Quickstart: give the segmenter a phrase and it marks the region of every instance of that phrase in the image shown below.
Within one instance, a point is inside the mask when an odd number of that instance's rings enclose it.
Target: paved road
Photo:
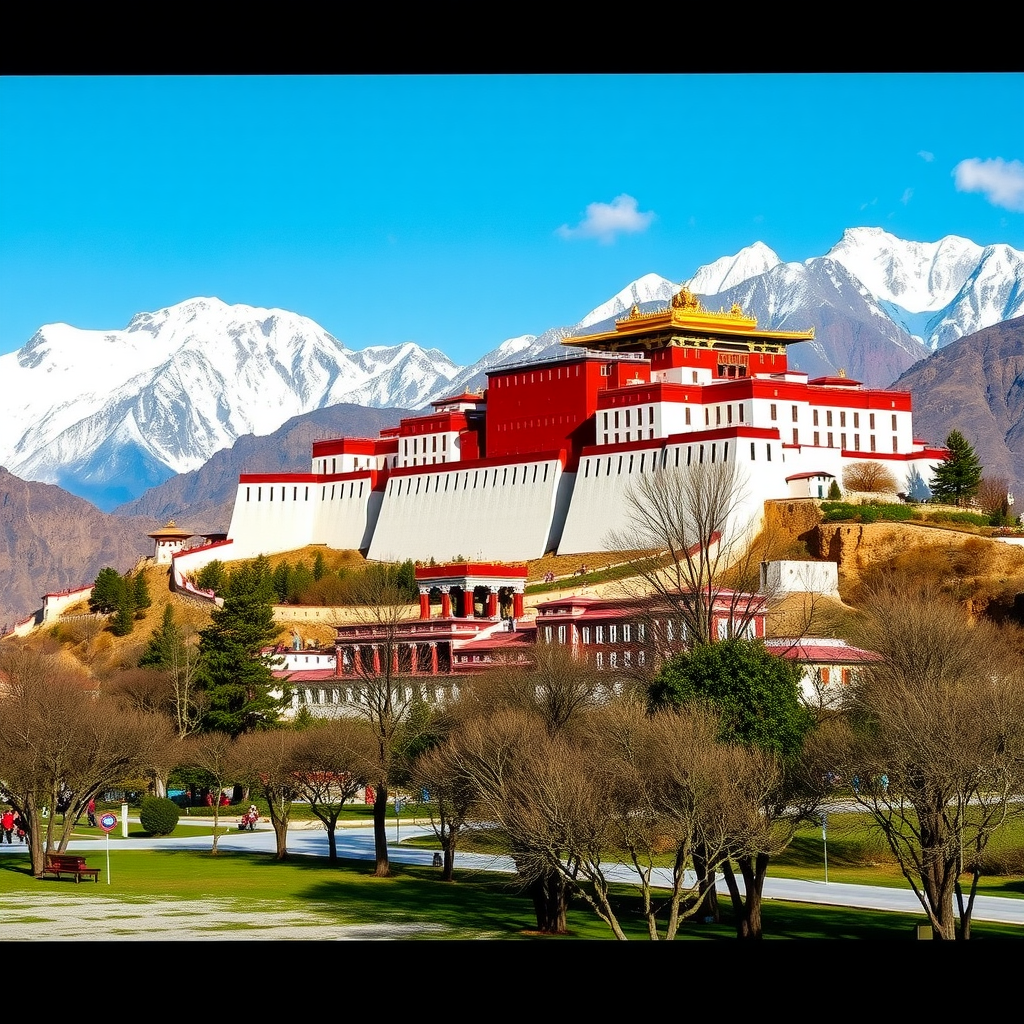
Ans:
[[[764,896],[770,899],[923,914],[921,904],[909,889],[796,880],[768,877],[764,887]],[[973,915],[975,920],[1024,925],[1024,899],[978,895]],[[432,834],[428,827],[401,822],[397,829],[393,820],[388,823],[389,855],[394,862],[431,865],[433,850],[398,846],[395,839]],[[228,831],[217,841],[220,849],[247,852],[275,852],[276,846],[274,832],[265,826],[254,832]],[[372,826],[338,828],[337,834],[338,855],[345,858],[370,860],[374,858]],[[167,837],[160,839],[132,838],[111,840],[111,857],[121,848],[208,849],[212,841],[207,837]],[[288,837],[289,854],[327,857],[328,848],[326,832],[316,827],[291,827]],[[457,853],[455,866],[461,870],[513,872],[511,858],[481,854]],[[635,881],[631,871],[623,865],[606,865],[608,878],[617,881]],[[70,843],[69,850],[98,853],[105,845],[94,840],[77,840]],[[726,893],[724,883],[720,883],[718,891]]]

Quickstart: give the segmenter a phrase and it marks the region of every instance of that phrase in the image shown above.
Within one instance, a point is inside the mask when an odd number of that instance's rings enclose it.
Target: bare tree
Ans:
[[[93,682],[56,656],[42,655],[20,647],[5,645],[0,666],[7,678],[6,691],[0,703],[0,795],[18,811],[25,827],[33,873],[40,877],[45,863],[45,854],[65,851],[76,821],[103,790],[142,777],[152,777],[171,742],[171,733],[163,717],[122,709],[96,695]],[[65,808],[61,823],[57,823],[58,800]],[[43,807],[51,812],[44,818]]]
[[[974,896],[982,868],[982,858],[993,832],[1010,819],[1024,815],[1024,686],[1018,651],[1008,655],[1005,636],[984,620],[970,625],[959,605],[910,578],[896,578],[877,585],[867,596],[859,641],[884,656],[851,688],[847,709],[849,730],[844,741],[836,743],[846,778],[853,782],[854,797],[871,815],[941,939],[969,938]],[[960,880],[966,872],[972,881],[965,895]]]
[[[442,740],[439,744],[421,753],[414,762],[411,777],[414,785],[428,791],[431,807],[430,818],[431,826],[442,848],[442,881],[453,882],[454,859],[459,840],[471,820],[479,798],[478,790],[471,776],[463,771],[459,750],[460,737],[456,734]]]
[[[983,512],[992,517],[999,516],[1002,520],[1008,515],[1010,506],[1010,487],[1008,479],[1004,476],[996,477],[987,476],[982,478],[976,494],[977,503]]]
[[[373,749],[366,766],[366,776],[372,781],[374,792],[375,876],[387,877],[390,873],[386,833],[386,814],[390,788],[405,764],[403,741],[409,739],[404,729],[415,702],[415,692],[399,672],[399,641],[402,623],[410,617],[412,601],[400,581],[400,566],[380,562],[367,568],[353,585],[354,598],[361,609],[366,627],[356,640],[357,653],[350,668],[358,681],[348,710],[368,723],[374,739]]]
[[[323,824],[328,836],[330,862],[337,861],[337,824],[345,804],[354,798],[366,783],[366,765],[371,762],[370,752],[375,740],[364,722],[354,719],[340,718],[330,720],[298,733],[292,755],[292,770],[295,788],[299,798],[307,801],[313,813]]]
[[[178,765],[195,768],[205,773],[209,779],[214,797],[212,801],[214,826],[211,851],[212,855],[218,855],[220,796],[224,787],[231,779],[234,741],[228,732],[214,732],[196,733],[182,741],[179,752]]]
[[[770,538],[763,534],[764,544],[752,545],[751,524],[746,514],[747,490],[743,471],[735,461],[702,462],[688,467],[665,467],[637,479],[626,494],[628,526],[609,535],[608,543],[613,549],[650,552],[635,562],[636,575],[622,585],[625,595],[646,600],[651,608],[670,608],[681,620],[689,644],[709,643],[719,638],[715,631],[716,615],[726,610],[730,635],[745,635],[752,620],[763,608],[764,596],[759,594],[761,562],[770,557]]]
[[[883,463],[876,461],[858,461],[846,467],[843,472],[843,486],[846,491],[875,493],[880,492],[895,493],[898,488],[897,482],[891,471]]]
[[[528,666],[517,663],[503,664],[473,681],[469,701],[475,701],[483,714],[488,715],[504,709],[514,709],[540,721],[548,735],[552,737],[574,731],[588,713],[605,704],[613,695],[613,680],[573,657],[569,651],[555,644],[538,643],[527,658]],[[520,875],[528,881],[528,889],[535,908],[538,931],[564,933],[570,889],[564,877],[555,870],[537,873],[520,866]],[[529,849],[522,849],[510,833],[512,855],[518,866],[520,855],[530,860]]]
[[[677,714],[665,710],[649,716],[642,707],[627,702],[609,707],[596,721],[592,747],[613,779],[616,794],[612,821],[613,847],[625,850],[639,882],[650,939],[674,940],[681,922],[704,911],[708,887],[714,883],[714,869],[731,855],[748,848],[759,827],[757,809],[774,784],[775,772],[765,770],[764,758],[742,746],[719,743],[719,718],[705,708],[692,708]],[[667,899],[655,866],[666,851],[672,852]],[[704,864],[694,871],[696,858],[703,858]],[[659,918],[663,918],[664,935],[660,931]]]
[[[296,775],[296,751],[302,734],[289,729],[276,729],[267,731],[247,733],[237,738],[233,747],[230,763],[234,775],[251,785],[259,788],[267,802],[276,840],[276,860],[287,859],[287,833],[292,805],[300,792],[299,781]]]

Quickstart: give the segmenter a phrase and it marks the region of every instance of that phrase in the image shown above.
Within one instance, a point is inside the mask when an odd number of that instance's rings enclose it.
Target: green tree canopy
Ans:
[[[165,606],[161,626],[154,631],[139,661],[139,667],[170,668],[175,664],[176,656],[184,644],[184,640],[182,632],[175,622],[173,606],[169,604]]]
[[[939,501],[962,505],[977,493],[982,477],[983,468],[975,450],[960,431],[954,429],[947,437],[945,444],[949,452],[943,462],[936,466],[931,483],[931,489],[934,497]]]
[[[649,702],[652,708],[710,704],[719,716],[721,723],[720,740],[755,746],[788,757],[799,751],[805,734],[812,724],[812,716],[800,699],[800,668],[796,664],[769,652],[761,641],[736,638],[700,645],[666,663],[649,687]]]
[[[124,580],[116,570],[110,567],[104,567],[97,575],[89,601],[90,610],[94,612],[107,613],[115,612],[122,600],[125,585]]]
[[[234,737],[242,733],[273,727],[290,699],[288,687],[273,677],[270,660],[261,653],[276,642],[278,631],[273,616],[274,591],[272,575],[265,559],[257,559],[231,575],[224,605],[211,613],[211,625],[200,632],[200,687],[205,691],[206,711],[203,720],[203,730],[223,731]],[[276,697],[271,690],[280,691]]]

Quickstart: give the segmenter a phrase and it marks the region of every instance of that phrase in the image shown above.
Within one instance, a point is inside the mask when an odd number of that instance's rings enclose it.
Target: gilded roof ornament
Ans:
[[[672,298],[671,303],[672,307],[678,309],[683,309],[689,312],[702,312],[703,308],[699,300],[695,294],[690,291],[687,287],[683,286]]]

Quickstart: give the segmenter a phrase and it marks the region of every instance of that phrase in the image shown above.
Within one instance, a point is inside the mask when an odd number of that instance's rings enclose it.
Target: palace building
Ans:
[[[212,559],[235,560],[317,544],[363,551],[371,560],[528,560],[552,551],[563,554],[610,551],[612,532],[628,527],[627,494],[636,480],[664,469],[722,462],[735,462],[745,481],[745,496],[736,514],[748,526],[760,522],[765,500],[823,496],[847,466],[866,459],[884,463],[906,494],[918,494],[945,452],[914,437],[910,392],[869,388],[843,374],[813,379],[787,365],[790,345],[813,343],[813,332],[767,331],[738,308],[711,313],[685,288],[664,308],[644,313],[636,306],[605,332],[567,338],[558,356],[489,370],[483,393],[462,393],[433,403],[432,411],[407,418],[373,438],[340,438],[314,442],[309,472],[241,475],[227,540],[174,555],[175,575],[179,580]]]

